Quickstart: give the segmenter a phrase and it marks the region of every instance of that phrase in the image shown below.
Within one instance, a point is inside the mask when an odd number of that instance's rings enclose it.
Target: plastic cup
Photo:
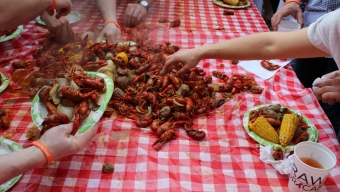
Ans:
[[[296,22],[297,21],[289,20],[281,20],[281,21],[278,26],[278,31],[281,32],[287,32],[297,30],[301,28],[301,25]]]
[[[327,177],[331,170],[336,164],[336,158],[333,152],[328,148],[323,145],[318,143],[311,142],[305,141],[307,142],[302,142],[296,145],[294,149],[293,160],[293,165],[292,170],[289,177],[289,182],[288,187],[291,192],[299,192],[314,191],[318,191]],[[300,158],[311,158],[315,160],[322,165],[323,168],[316,168],[303,162]]]

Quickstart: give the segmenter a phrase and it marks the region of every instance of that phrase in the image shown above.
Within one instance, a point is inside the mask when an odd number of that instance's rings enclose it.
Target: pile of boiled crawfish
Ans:
[[[43,119],[40,135],[44,134],[48,129],[61,124],[66,124],[73,120],[73,128],[71,134],[76,134],[81,124],[85,118],[89,116],[91,110],[96,111],[100,105],[99,101],[100,95],[104,92],[105,88],[103,78],[98,78],[87,76],[84,71],[83,68],[78,65],[73,65],[70,72],[64,76],[66,78],[59,78],[49,81],[49,84],[43,87],[38,94],[40,100],[45,106],[48,113],[48,116]]]
[[[51,79],[64,78],[75,65],[80,66],[86,71],[96,71],[104,73],[112,78],[115,84],[114,92],[103,116],[110,117],[115,113],[134,120],[137,127],[148,127],[157,134],[158,138],[153,145],[154,150],[160,150],[164,144],[176,138],[176,129],[182,127],[186,132],[188,136],[196,140],[202,140],[205,136],[205,132],[195,129],[192,120],[200,115],[210,115],[214,109],[219,107],[232,97],[241,92],[261,93],[263,89],[259,87],[252,77],[244,75],[236,74],[230,76],[218,71],[213,71],[211,75],[207,75],[205,71],[196,67],[179,77],[174,72],[182,67],[180,63],[173,66],[173,70],[165,75],[162,71],[166,57],[178,51],[179,47],[168,42],[161,44],[156,44],[150,41],[147,34],[137,28],[128,32],[131,36],[130,40],[137,44],[121,43],[113,44],[109,42],[94,43],[86,37],[82,40],[75,35],[74,42],[61,46],[53,42],[53,36],[48,36],[43,44],[43,48],[37,51],[34,55],[36,59],[36,64],[41,70],[34,72],[34,77],[28,90],[32,96]],[[224,82],[212,84],[213,76]],[[21,66],[31,66],[27,62]]]

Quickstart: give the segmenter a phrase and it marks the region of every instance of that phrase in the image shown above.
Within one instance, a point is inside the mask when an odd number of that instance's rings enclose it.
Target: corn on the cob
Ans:
[[[279,137],[277,132],[276,131],[263,116],[259,116],[254,122],[255,123],[249,123],[249,128],[258,135],[262,138],[268,141],[275,143],[279,143]]]
[[[237,6],[239,4],[239,0],[224,0],[224,4],[225,3],[229,5]]]
[[[286,146],[290,143],[293,138],[297,128],[299,121],[299,119],[297,115],[295,114],[284,114],[282,122],[280,128],[279,138],[281,146]]]

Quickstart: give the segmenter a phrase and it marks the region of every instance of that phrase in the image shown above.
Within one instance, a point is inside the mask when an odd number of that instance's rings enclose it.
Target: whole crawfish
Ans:
[[[260,63],[262,67],[270,71],[276,70],[276,69],[280,68],[280,65],[276,65],[272,63],[267,60],[262,60]]]
[[[155,142],[154,141],[153,148],[158,151],[159,151],[165,143],[176,138],[176,134],[175,130],[171,129],[166,130]]]
[[[45,104],[45,106],[49,115],[52,115],[57,113],[57,109],[55,105],[50,101],[46,101]]]
[[[66,98],[77,101],[82,101],[87,99],[93,94],[97,91],[95,90],[91,91],[87,93],[81,93],[80,91],[72,89],[70,86],[66,86],[66,85],[61,88],[62,95]]]
[[[79,75],[75,74],[73,77],[74,82],[80,87],[85,88],[90,88],[95,89],[101,91],[105,88],[103,87],[105,87],[103,78],[95,78],[83,75]]]
[[[173,121],[171,121],[171,119],[166,122],[162,124],[157,128],[156,133],[158,136],[159,137],[172,127]]]
[[[181,86],[182,83],[180,79],[175,76],[175,73],[171,72],[169,75],[169,79],[171,83],[174,87],[177,91]]]
[[[184,129],[185,129],[188,136],[196,140],[200,140],[204,139],[205,135],[206,135],[204,131],[200,131],[192,128],[192,123],[188,123],[184,124]]]
[[[83,66],[84,70],[89,71],[95,71],[102,67],[103,67],[107,65],[107,62],[105,61],[99,61],[95,62],[88,62],[84,65]]]
[[[212,75],[217,78],[223,80],[227,81],[229,77],[225,74],[221,72],[217,71],[212,71]]]
[[[73,128],[71,133],[74,135],[78,130],[81,123],[90,113],[91,111],[89,107],[89,103],[88,100],[85,100],[80,103],[80,104],[76,106],[73,112],[73,114],[75,117],[73,124]]]

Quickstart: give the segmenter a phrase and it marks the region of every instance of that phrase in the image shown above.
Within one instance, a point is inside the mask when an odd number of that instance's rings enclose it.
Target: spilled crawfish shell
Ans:
[[[124,91],[117,87],[114,89],[113,96],[115,97],[122,98],[124,95],[125,94]]]
[[[119,88],[124,91],[131,85],[132,81],[133,80],[126,76],[119,76],[117,77],[116,77],[115,81],[115,85]]]

